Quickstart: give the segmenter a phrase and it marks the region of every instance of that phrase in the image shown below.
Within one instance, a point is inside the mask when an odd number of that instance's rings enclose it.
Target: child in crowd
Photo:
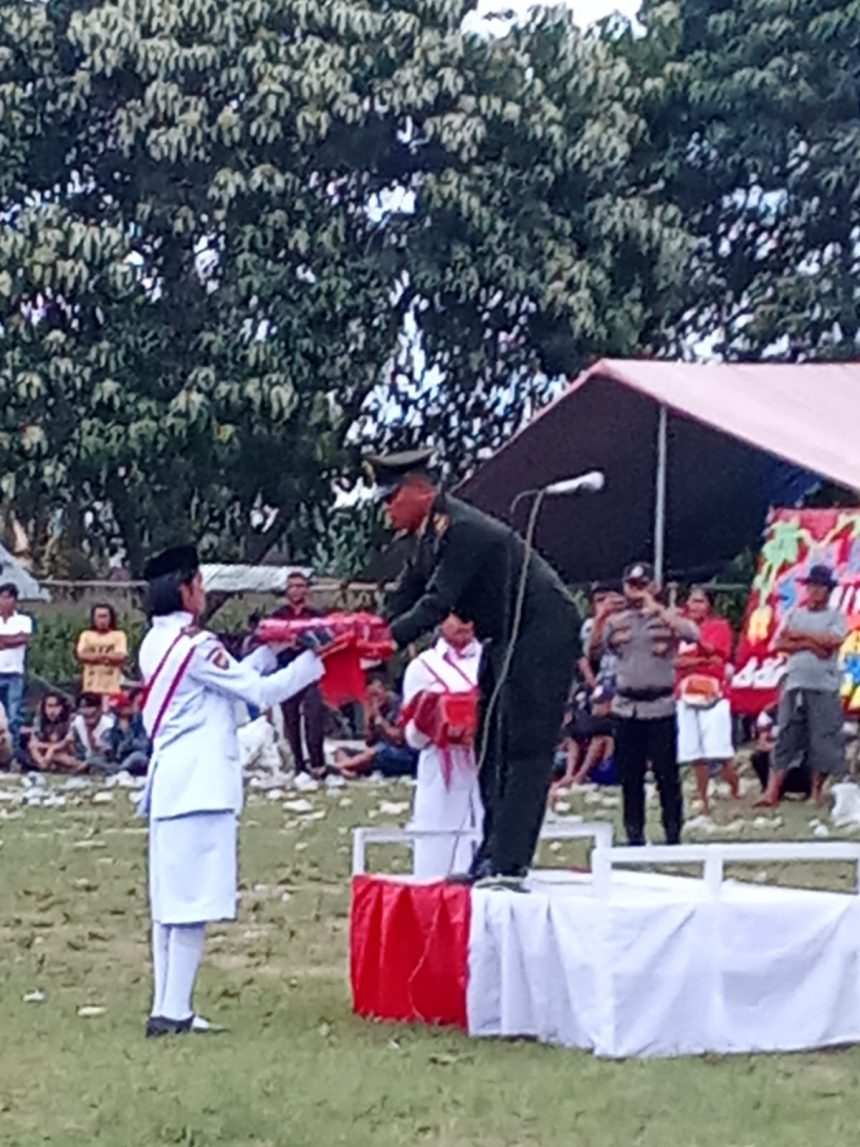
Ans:
[[[145,776],[148,767],[149,753],[149,742],[136,697],[121,691],[110,698],[110,709],[114,722],[107,735],[107,741],[111,762],[119,770],[125,770],[136,776]]]
[[[117,771],[117,767],[111,757],[110,733],[114,725],[114,718],[103,710],[103,699],[99,694],[82,693],[79,700],[79,709],[72,721],[72,730],[76,754],[83,767],[81,771],[90,771],[98,773],[108,773]]]
[[[613,726],[611,712],[612,690],[611,683],[607,681],[599,683],[589,696],[586,690],[579,690],[565,714],[564,737],[561,750],[566,751],[566,766],[562,773],[558,773],[553,796],[559,790],[587,783],[592,779],[592,775],[601,765],[608,764],[614,753]]]
[[[757,776],[763,792],[766,791],[771,769],[778,730],[776,724],[776,710],[764,710],[758,717],[755,724],[756,735],[755,748],[751,756],[750,763]],[[799,796],[803,799],[808,799],[812,793],[812,776],[808,765],[804,762],[786,773],[782,794]]]
[[[49,691],[43,696],[38,708],[37,718],[27,745],[29,764],[32,769],[45,772],[79,773],[85,769],[75,751],[73,734],[71,728],[72,713],[70,701],[58,691]]]

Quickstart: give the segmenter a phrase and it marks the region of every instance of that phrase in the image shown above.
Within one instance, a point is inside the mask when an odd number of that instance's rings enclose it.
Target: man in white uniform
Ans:
[[[458,838],[457,833],[467,830],[483,831],[483,814],[474,749],[471,745],[439,746],[419,730],[413,717],[407,721],[405,732],[407,743],[419,752],[412,824],[415,829],[445,831],[452,834],[415,839],[413,874],[424,879],[441,879],[456,871],[468,871],[477,847],[472,840]],[[403,687],[403,708],[407,715],[421,693],[476,693],[482,648],[475,638],[473,625],[452,615],[442,624],[439,638],[432,647],[411,661],[405,673]]]
[[[215,635],[195,628],[206,603],[195,547],[185,546],[167,550],[148,563],[150,629],[140,649],[140,667],[147,689],[143,718],[153,748],[141,810],[149,819],[149,888],[151,905],[154,982],[153,1007],[145,1032],[148,1037],[213,1029],[192,1011],[191,998],[203,948],[206,922],[235,918],[237,901],[237,818],[243,799],[241,760],[234,714],[236,700],[264,710],[279,704],[324,676],[323,662],[312,648],[304,652],[286,668],[276,672],[276,654],[264,646],[240,663],[230,656]]]

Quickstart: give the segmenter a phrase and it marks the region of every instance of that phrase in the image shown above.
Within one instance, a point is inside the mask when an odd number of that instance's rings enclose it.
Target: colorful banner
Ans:
[[[848,712],[860,715],[860,508],[828,510],[774,510],[769,517],[735,660],[736,669],[732,682],[732,702],[735,712],[754,715],[776,703],[785,665],[783,656],[773,653],[772,642],[788,610],[804,602],[803,580],[813,564],[830,566],[839,584],[831,597],[831,605],[846,612],[850,632],[840,654],[844,674],[842,695]]]

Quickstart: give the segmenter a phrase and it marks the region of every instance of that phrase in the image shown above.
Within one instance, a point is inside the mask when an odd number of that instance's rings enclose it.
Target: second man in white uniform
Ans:
[[[474,748],[469,746],[440,747],[418,729],[413,718],[407,722],[405,732],[407,743],[419,751],[412,828],[450,834],[416,839],[414,847],[414,874],[425,879],[442,879],[453,872],[468,871],[476,848],[474,840],[458,836],[467,830],[482,833],[483,813]],[[432,647],[414,659],[406,669],[403,686],[403,704],[406,713],[420,693],[476,693],[482,648],[475,639],[473,626],[452,615],[443,624],[440,635]]]

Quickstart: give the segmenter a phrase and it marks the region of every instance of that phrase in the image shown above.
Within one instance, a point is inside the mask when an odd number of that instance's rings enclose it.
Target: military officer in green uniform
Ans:
[[[416,545],[388,602],[388,616],[395,645],[403,648],[431,631],[451,613],[474,623],[476,635],[484,646],[480,678],[482,713],[476,748],[485,813],[484,838],[468,878],[483,885],[520,888],[533,858],[545,810],[555,751],[579,649],[580,620],[577,609],[557,575],[537,553],[527,553],[523,541],[510,527],[452,496],[436,483],[429,468],[434,451],[419,451],[367,459],[394,530],[414,535]],[[519,618],[514,615],[524,564],[528,562]]]

